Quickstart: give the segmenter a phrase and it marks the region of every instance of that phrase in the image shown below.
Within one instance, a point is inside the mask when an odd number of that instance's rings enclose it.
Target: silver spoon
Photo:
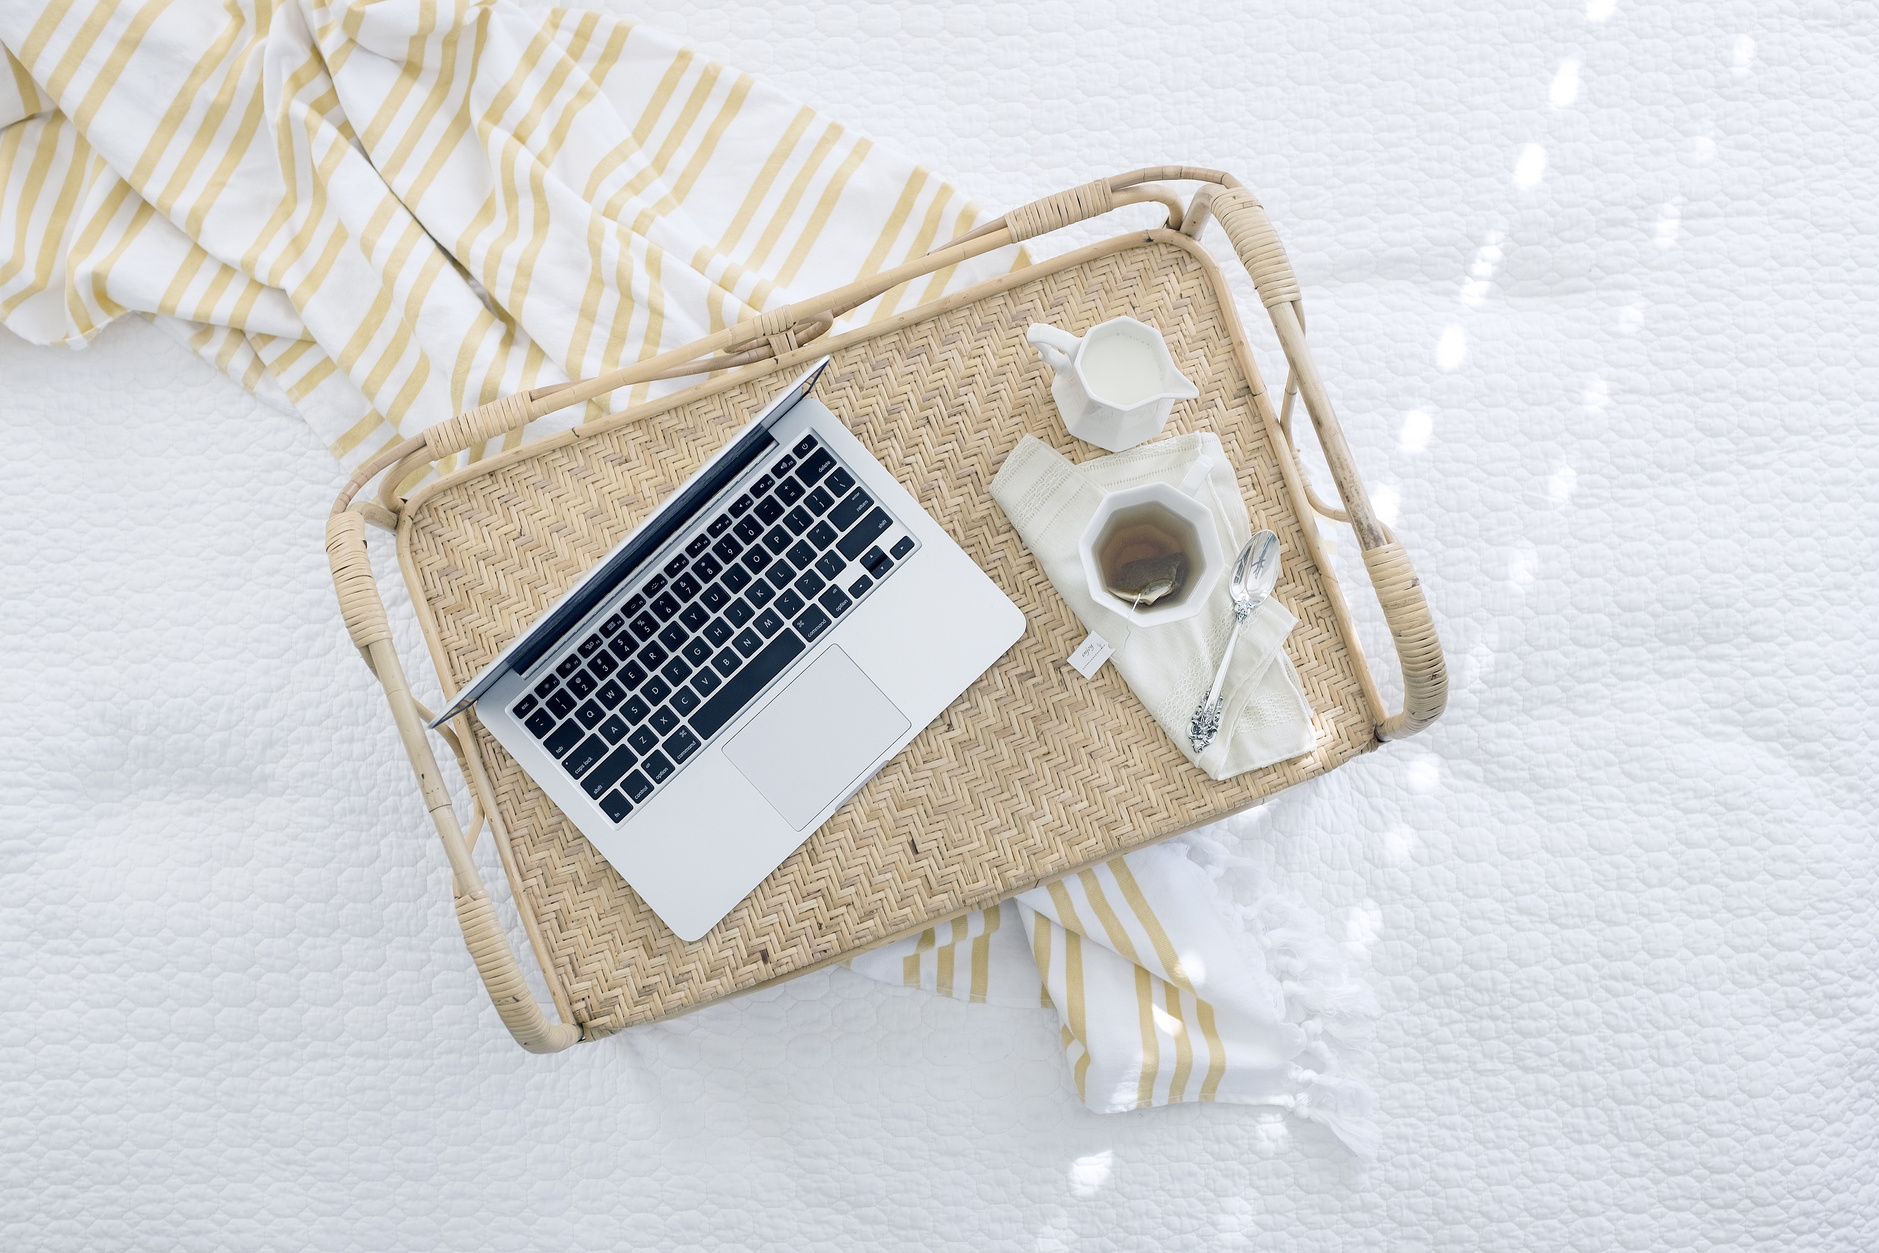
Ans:
[[[1232,574],[1229,591],[1233,602],[1234,623],[1207,697],[1197,707],[1190,722],[1190,742],[1196,755],[1205,751],[1217,735],[1222,707],[1222,689],[1242,625],[1273,590],[1280,570],[1280,551],[1277,536],[1269,530],[1262,530],[1251,537],[1239,554]]]

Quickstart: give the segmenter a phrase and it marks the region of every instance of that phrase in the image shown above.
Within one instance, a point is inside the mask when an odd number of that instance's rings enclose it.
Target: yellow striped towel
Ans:
[[[914,257],[975,224],[980,213],[943,181],[781,95],[644,29],[583,10],[526,11],[504,0],[79,0],[0,7],[0,322],[31,342],[79,345],[124,313],[147,315],[261,398],[303,414],[344,465],[355,465],[395,440],[501,394],[609,369]],[[1101,1111],[1186,1100],[1268,1101],[1335,1125],[1357,1146],[1366,1142],[1361,1093],[1330,1075],[1332,1027],[1362,1020],[1350,1005],[1310,1005],[1309,988],[1325,987],[1322,936],[1264,924],[1252,949],[1230,933],[1205,874],[1177,852],[1145,851],[859,960],[855,968],[966,999],[1057,1005],[1078,1088]],[[867,321],[1026,263],[1013,248],[892,292],[849,315]],[[1268,965],[1300,965],[1283,983]],[[1248,917],[1270,921],[1276,897]]]
[[[1369,1088],[1346,1073],[1345,1051],[1365,1038],[1376,1011],[1374,996],[1315,918],[1273,891],[1253,863],[1228,851],[1212,834],[1145,848],[853,959],[850,968],[869,977],[974,1002],[1055,1009],[1077,1094],[1092,1110],[1108,1113],[1193,1101],[1272,1105],[1326,1126],[1360,1156],[1373,1156],[1378,1144]],[[1238,905],[1226,883],[1250,885],[1252,901]]]
[[[457,412],[521,389],[602,372],[915,257],[976,223],[980,212],[941,180],[777,92],[640,27],[580,9],[526,11],[505,0],[251,0],[89,0],[0,7],[0,321],[30,342],[80,344],[127,311],[148,315],[257,395],[300,412],[345,465]],[[1009,248],[887,294],[848,316],[873,319],[1025,263]],[[592,413],[685,383],[644,385]]]

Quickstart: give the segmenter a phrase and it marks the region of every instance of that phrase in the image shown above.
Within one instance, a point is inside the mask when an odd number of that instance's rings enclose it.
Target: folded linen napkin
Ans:
[[[1209,688],[1233,620],[1228,578],[1222,577],[1202,611],[1188,619],[1141,628],[1090,597],[1079,553],[1079,539],[1105,493],[1156,481],[1181,486],[1202,461],[1209,462],[1194,493],[1213,513],[1221,549],[1230,563],[1251,534],[1247,511],[1216,434],[1199,431],[1074,465],[1036,437],[1026,436],[1008,457],[992,483],[992,493],[1050,579],[1084,625],[1116,649],[1112,660],[1133,692],[1185,755],[1217,781],[1312,750],[1315,743],[1308,703],[1282,644],[1297,620],[1275,597],[1267,597],[1245,623],[1222,691],[1223,705],[1219,735],[1198,758],[1192,751],[1187,732],[1193,712]]]

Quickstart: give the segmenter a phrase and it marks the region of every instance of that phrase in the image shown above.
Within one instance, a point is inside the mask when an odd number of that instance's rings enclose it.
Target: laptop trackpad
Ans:
[[[831,802],[844,795],[910,725],[900,711],[839,647],[831,647],[726,744],[724,754],[795,830],[800,831]]]

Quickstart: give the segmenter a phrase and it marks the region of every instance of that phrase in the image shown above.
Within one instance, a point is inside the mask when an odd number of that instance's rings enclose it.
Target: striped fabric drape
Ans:
[[[979,212],[943,181],[763,85],[624,21],[575,9],[526,11],[504,0],[94,0],[0,8],[0,322],[32,342],[79,344],[128,311],[150,316],[252,392],[302,413],[345,465],[357,464],[388,443],[504,393],[602,371],[680,345],[761,311],[895,265],[974,225]],[[885,295],[849,318],[872,319],[1024,262],[1014,248]]]

